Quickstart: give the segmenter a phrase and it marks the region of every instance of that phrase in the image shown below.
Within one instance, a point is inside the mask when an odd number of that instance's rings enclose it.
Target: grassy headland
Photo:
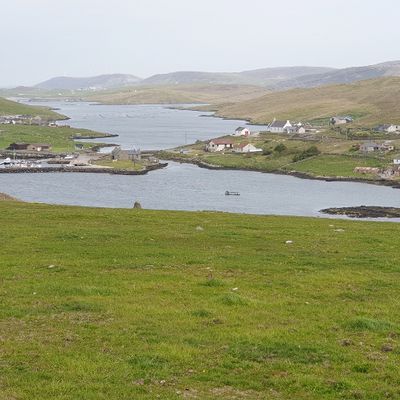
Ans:
[[[315,219],[204,213],[98,209],[0,202],[0,223],[5,231],[0,252],[1,399],[125,399],[129,398],[152,399],[234,399],[395,399],[400,397],[399,366],[400,309],[397,298],[400,287],[400,254],[393,243],[398,234],[398,224]]]
[[[52,147],[52,151],[57,152],[73,151],[75,148],[75,143],[74,138],[84,137],[85,138],[98,138],[107,137],[110,135],[89,130],[72,128],[65,126],[54,127],[34,125],[26,125],[0,124],[0,149],[6,149],[12,142],[39,143],[49,143]],[[46,120],[58,120],[67,119],[67,117],[53,111],[46,107],[41,107],[31,106],[0,98],[0,116],[15,115],[22,115],[39,116]],[[84,147],[92,147],[95,143],[86,143],[82,143]]]
[[[109,135],[84,129],[71,128],[67,127],[54,127],[27,125],[0,125],[0,149],[6,149],[12,142],[37,143],[47,143],[51,145],[53,152],[69,152],[74,150],[76,142],[74,138],[84,137],[87,138],[91,137],[96,138],[106,137]],[[81,142],[86,149],[92,147],[97,143]]]
[[[67,118],[60,114],[53,111],[47,107],[31,106],[8,100],[0,97],[0,116],[7,115],[29,115],[34,117],[37,116],[41,117],[47,120],[62,120]]]

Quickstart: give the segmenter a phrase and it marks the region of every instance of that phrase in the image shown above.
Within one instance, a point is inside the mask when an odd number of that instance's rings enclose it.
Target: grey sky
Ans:
[[[274,66],[301,65],[346,66],[370,64],[400,58],[398,19],[400,14],[400,2],[396,0],[277,0],[72,0],[3,0],[1,6],[0,36],[2,44],[0,68],[0,86],[22,84],[29,85],[58,75],[85,76],[114,72],[131,73],[144,78],[153,74],[182,70],[235,71]]]

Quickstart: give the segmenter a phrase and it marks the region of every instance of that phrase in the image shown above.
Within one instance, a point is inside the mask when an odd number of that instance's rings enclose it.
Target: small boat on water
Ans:
[[[240,196],[240,193],[238,192],[229,191],[225,191],[225,195],[227,196],[231,195],[236,196]]]

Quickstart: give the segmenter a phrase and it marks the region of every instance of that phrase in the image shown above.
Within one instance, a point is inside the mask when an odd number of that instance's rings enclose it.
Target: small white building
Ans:
[[[400,165],[400,158],[395,158],[397,159],[393,159],[393,164],[396,165]]]
[[[244,127],[238,127],[232,135],[233,136],[249,136],[251,133],[249,129]]]
[[[393,133],[400,132],[400,125],[390,124],[382,124],[384,125],[380,125],[375,128],[375,131],[387,133]]]
[[[206,145],[205,150],[209,152],[217,152],[227,150],[231,150],[233,147],[233,142],[229,140],[225,139],[211,139]]]
[[[330,122],[333,125],[340,125],[349,123],[353,122],[353,118],[349,116],[333,116],[335,117],[331,117]]]
[[[241,143],[234,147],[234,152],[237,153],[262,153],[263,150],[259,148],[256,148],[253,144],[245,143]]]
[[[267,130],[270,132],[275,133],[288,133],[293,127],[289,120],[283,121],[277,121],[275,118],[269,125]]]

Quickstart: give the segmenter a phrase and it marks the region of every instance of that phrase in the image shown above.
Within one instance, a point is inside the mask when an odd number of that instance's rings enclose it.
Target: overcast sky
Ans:
[[[0,86],[29,85],[56,76],[88,76],[106,73],[130,73],[142,77],[179,70],[232,71],[278,66],[306,65],[338,67],[371,64],[400,58],[399,0],[151,0],[2,0],[0,31],[1,45]]]

